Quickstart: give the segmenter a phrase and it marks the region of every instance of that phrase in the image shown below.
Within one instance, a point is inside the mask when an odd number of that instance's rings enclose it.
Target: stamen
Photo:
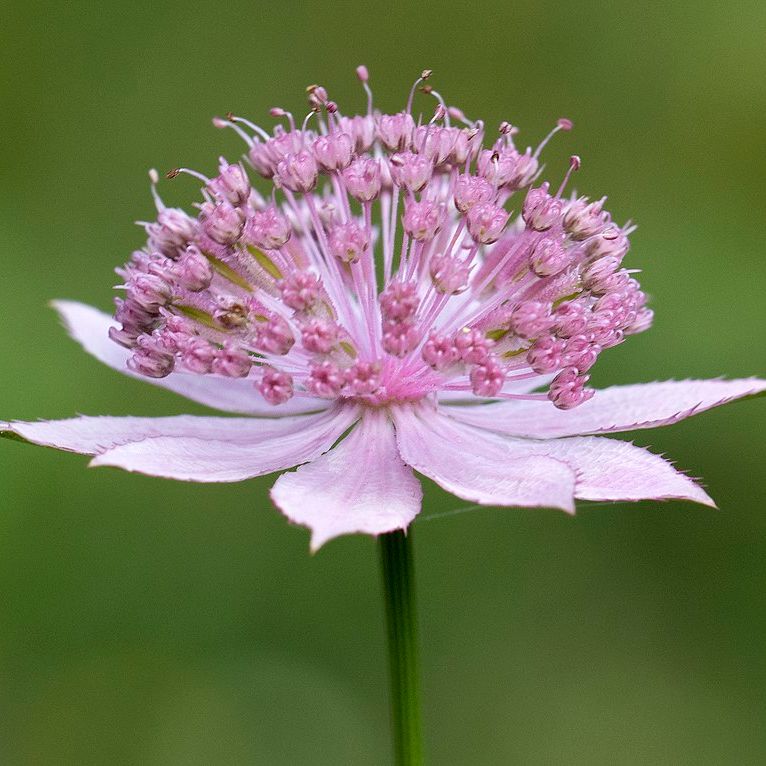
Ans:
[[[286,117],[291,130],[293,133],[296,129],[296,125],[292,113],[280,107],[273,107],[269,110],[270,116],[277,118],[282,117]]]
[[[211,184],[211,179],[199,172],[188,168],[181,167],[169,170],[165,175],[165,179],[173,179],[182,173],[198,179],[205,185]]]
[[[581,166],[581,161],[578,155],[571,155],[569,166],[564,178],[555,196],[559,199],[566,186],[573,171],[579,170]]]
[[[539,156],[543,149],[555,134],[561,131],[570,131],[573,127],[572,121],[566,118],[560,118],[557,123],[557,124],[543,140],[538,146],[533,155],[536,160]]]
[[[227,115],[227,119],[232,123],[240,123],[247,126],[265,140],[269,140],[271,136],[262,128],[248,119],[236,116],[229,112]]]
[[[368,98],[367,107],[367,114],[371,116],[373,107],[373,95],[369,83],[369,75],[367,67],[363,65],[359,65],[356,70],[357,77],[359,78],[366,93]]]
[[[156,169],[153,168],[148,171],[151,192],[156,208],[158,212],[162,210],[166,207],[159,194],[157,189],[157,185],[159,181],[159,175]]]
[[[233,129],[246,143],[249,147],[253,145],[253,138],[246,133],[242,128],[231,121],[218,117],[214,117],[212,121],[213,125],[217,128],[220,129],[228,127]],[[268,140],[268,135],[266,137]]]
[[[406,113],[411,115],[414,96],[417,89],[420,84],[430,78],[432,74],[432,70],[424,69],[420,76],[414,83],[410,91],[405,110]]]

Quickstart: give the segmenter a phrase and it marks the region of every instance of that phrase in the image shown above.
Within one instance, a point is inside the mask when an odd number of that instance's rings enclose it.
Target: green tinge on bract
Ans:
[[[203,253],[216,271],[225,278],[248,292],[252,292],[252,288],[250,284],[228,265],[208,252],[205,252]]]
[[[276,279],[282,279],[283,275],[281,271],[271,259],[262,251],[251,245],[247,245],[247,250],[264,270]]]

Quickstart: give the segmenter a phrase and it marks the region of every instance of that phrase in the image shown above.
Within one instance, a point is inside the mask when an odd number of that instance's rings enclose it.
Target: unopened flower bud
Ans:
[[[571,409],[585,402],[593,396],[594,390],[586,389],[585,385],[590,378],[586,375],[580,375],[577,369],[573,367],[569,367],[558,374],[551,384],[549,390],[548,397],[557,408],[565,410]]]
[[[272,206],[254,213],[248,221],[245,232],[246,240],[259,248],[267,250],[275,250],[285,245],[290,238],[292,232],[289,221]]]
[[[492,342],[486,338],[484,334],[479,330],[465,327],[454,336],[454,343],[462,361],[469,364],[483,364],[487,359]]]
[[[408,235],[417,241],[428,241],[433,239],[440,230],[444,222],[445,216],[444,207],[440,204],[428,199],[418,201],[414,200],[407,200],[403,221],[404,228]]]
[[[497,395],[502,389],[505,377],[501,365],[490,355],[483,363],[473,366],[470,371],[469,378],[473,393],[478,396],[487,397],[492,397]]]
[[[539,240],[535,245],[530,258],[530,265],[535,274],[541,277],[553,276],[562,272],[572,263],[574,256],[573,251],[565,249],[560,239],[546,236]]]
[[[381,186],[381,173],[380,166],[377,160],[370,157],[363,156],[356,159],[343,171],[343,178],[349,194],[358,200],[364,202],[369,202],[376,198],[380,192]]]
[[[417,294],[417,284],[410,282],[391,281],[379,297],[381,312],[384,319],[404,320],[413,317],[419,305],[419,298]]]
[[[462,292],[467,288],[470,271],[470,266],[456,256],[444,254],[436,254],[431,259],[429,266],[430,275],[434,286],[437,292],[448,295],[456,295]]]
[[[127,294],[129,299],[145,309],[151,311],[167,304],[172,299],[172,289],[168,282],[158,276],[150,274],[138,274],[127,284]]]
[[[480,204],[489,203],[493,202],[496,196],[496,192],[493,186],[487,179],[480,176],[474,176],[467,174],[463,174],[458,177],[455,187],[454,200],[456,208],[462,213],[468,212],[472,208]]]
[[[286,305],[296,311],[301,312],[309,310],[315,305],[319,297],[321,286],[318,277],[310,272],[296,271],[288,274],[280,284],[282,299]]]
[[[535,338],[549,330],[554,322],[551,313],[551,303],[530,300],[521,302],[513,309],[510,320],[510,328],[517,335],[523,338]]]
[[[135,352],[127,361],[128,368],[134,372],[151,378],[162,378],[167,376],[173,371],[175,364],[175,357],[173,353],[166,349],[156,337],[144,335],[138,338]]]
[[[318,162],[326,171],[335,171],[344,169],[351,163],[353,152],[353,140],[350,134],[343,132],[335,132],[328,135],[318,137],[314,142],[313,149]]]
[[[149,245],[152,250],[158,251],[167,257],[173,259],[177,258],[188,245],[196,239],[198,232],[198,222],[179,209],[173,208],[165,208],[159,211],[156,222],[147,225],[147,231],[149,238]]]
[[[398,320],[394,319],[388,319],[383,321],[382,332],[382,344],[385,351],[395,357],[403,357],[415,347],[419,339],[418,329],[415,324],[411,319]]]
[[[603,208],[604,199],[589,204],[586,198],[578,198],[569,204],[566,209],[563,220],[563,225],[566,232],[575,240],[583,240],[593,236],[604,230],[610,221],[610,216]]]
[[[285,319],[275,314],[265,322],[260,322],[256,327],[253,342],[255,347],[264,352],[277,355],[284,355],[288,353],[294,344],[295,340],[288,324]]]
[[[332,254],[341,261],[348,263],[355,263],[367,249],[369,245],[368,237],[365,229],[353,222],[336,225],[330,232],[328,239],[329,246]]]
[[[545,374],[553,372],[562,367],[562,355],[566,345],[564,341],[556,339],[550,336],[541,336],[533,345],[527,353],[527,360],[531,368],[539,374]]]
[[[517,190],[531,183],[539,170],[538,160],[528,152],[521,154],[515,149],[509,147],[496,151],[487,149],[480,152],[478,160],[478,169],[480,174],[491,182],[498,188],[505,187],[512,190]]]
[[[562,200],[549,196],[547,184],[543,186],[529,191],[523,205],[522,216],[528,227],[537,231],[546,231],[561,219],[562,211]]]
[[[378,136],[383,144],[391,151],[401,151],[410,146],[415,128],[414,120],[409,113],[402,112],[392,115],[381,115],[378,120],[377,127]]]
[[[245,351],[232,345],[228,344],[222,348],[217,350],[212,365],[212,372],[222,376],[234,378],[243,378],[248,376],[252,365],[250,357]]]
[[[301,336],[301,341],[304,349],[310,353],[328,354],[337,345],[339,338],[339,329],[337,325],[334,321],[324,319],[312,318],[304,321],[300,324]]]
[[[326,360],[318,364],[311,365],[307,385],[308,390],[315,396],[323,398],[336,398],[340,393],[344,384],[344,377],[342,373],[334,363]]]
[[[241,164],[229,164],[221,157],[219,169],[219,175],[211,181],[208,187],[214,196],[231,204],[238,207],[246,204],[249,198],[251,188],[249,180]]]
[[[430,182],[433,172],[433,164],[427,157],[409,152],[394,154],[390,159],[390,167],[392,179],[398,186],[403,187],[413,192],[419,192]]]
[[[294,153],[288,154],[277,164],[275,178],[281,186],[295,193],[310,193],[316,185],[318,174],[317,162],[310,151],[303,149]]]
[[[215,357],[216,349],[208,341],[201,338],[191,338],[183,345],[181,359],[184,367],[190,371],[199,374],[205,374],[211,372],[213,361]]]
[[[380,389],[381,383],[381,371],[380,364],[376,362],[364,362],[360,361],[353,364],[345,373],[345,380],[351,394],[355,396],[368,396],[374,394]]]
[[[467,224],[469,232],[476,242],[482,244],[492,244],[499,239],[508,221],[509,214],[503,207],[488,203],[480,203],[470,208],[467,214]]]
[[[192,292],[199,292],[207,289],[211,284],[213,277],[213,270],[207,258],[196,247],[190,246],[174,265],[173,272],[175,277],[183,288]]]
[[[266,367],[258,384],[258,389],[261,394],[268,403],[276,406],[287,402],[293,395],[294,389],[292,376],[285,372],[279,371],[271,367]]]
[[[422,358],[428,365],[438,371],[445,370],[460,360],[460,353],[455,344],[453,338],[434,332],[432,332],[424,344],[422,351]]]
[[[227,246],[235,244],[241,237],[245,223],[245,215],[241,209],[226,202],[220,202],[216,204],[205,203],[202,208],[202,226],[206,235],[216,243]]]

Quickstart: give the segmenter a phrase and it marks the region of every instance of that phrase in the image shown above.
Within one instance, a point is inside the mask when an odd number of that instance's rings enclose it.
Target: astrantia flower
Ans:
[[[145,225],[147,241],[118,272],[124,281],[114,318],[70,301],[56,304],[74,338],[102,362],[214,408],[248,417],[80,418],[61,421],[5,424],[5,432],[39,444],[94,455],[92,463],[186,481],[238,481],[300,465],[277,479],[271,498],[291,521],[311,528],[313,549],[343,533],[379,534],[407,527],[420,510],[421,489],[414,470],[470,502],[493,505],[555,507],[573,513],[576,498],[609,501],[678,498],[713,505],[704,489],[659,456],[598,434],[669,424],[710,407],[766,389],[766,382],[757,379],[671,382],[590,390],[587,375],[601,353],[650,326],[652,315],[632,269],[624,268],[632,226],[615,224],[603,202],[564,194],[568,175],[558,188],[539,181],[541,149],[555,132],[572,128],[565,119],[534,149],[519,150],[514,142],[515,128],[504,122],[496,139],[425,85],[420,89],[436,98],[433,117],[416,119],[412,113],[414,86],[405,110],[392,115],[374,111],[365,68],[357,70],[370,99],[367,114],[346,117],[320,86],[309,89],[311,112],[299,128],[282,108],[271,113],[287,121],[270,134],[242,118],[215,119],[216,126],[234,128],[248,144],[244,163],[221,162],[214,178],[181,169],[204,184],[194,213],[166,207],[153,187],[158,217]]]

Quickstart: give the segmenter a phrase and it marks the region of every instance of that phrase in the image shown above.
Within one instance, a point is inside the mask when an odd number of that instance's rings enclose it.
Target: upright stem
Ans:
[[[423,766],[420,718],[419,679],[415,591],[411,535],[399,530],[379,536],[379,547],[381,560],[386,613],[391,689],[391,718],[396,766]]]

